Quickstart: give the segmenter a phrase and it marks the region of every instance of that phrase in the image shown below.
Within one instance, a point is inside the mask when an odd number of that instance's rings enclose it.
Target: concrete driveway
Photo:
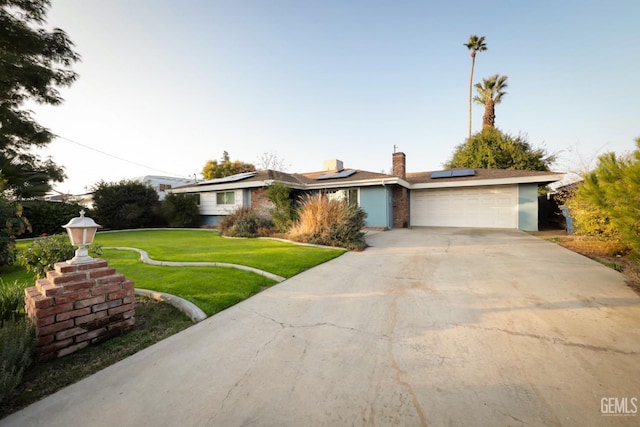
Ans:
[[[640,298],[625,285],[623,276],[581,256],[518,231],[491,231],[452,229],[405,229],[374,234],[367,239],[372,247],[361,253],[351,253],[297,276],[0,421],[1,426],[327,426],[558,425],[639,424],[640,414],[633,415],[634,403],[640,396]]]

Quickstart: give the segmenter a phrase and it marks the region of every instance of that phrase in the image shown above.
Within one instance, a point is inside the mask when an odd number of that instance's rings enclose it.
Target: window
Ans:
[[[231,205],[235,204],[235,192],[231,191],[229,192],[220,192],[216,193],[216,204],[219,205]]]
[[[358,205],[358,189],[341,189],[337,190],[329,191],[326,193],[328,198],[332,200],[338,200],[345,201],[351,205]]]
[[[168,184],[159,184],[159,191],[164,192],[167,190],[172,188],[172,185]]]
[[[198,206],[200,206],[201,202],[200,198],[200,194],[198,193],[199,194],[195,194],[195,199],[197,207]]]

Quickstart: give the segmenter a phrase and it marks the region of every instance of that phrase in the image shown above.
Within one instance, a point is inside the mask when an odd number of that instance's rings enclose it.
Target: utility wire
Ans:
[[[87,145],[81,143],[70,139],[63,136],[54,134],[55,137],[59,138],[82,147],[124,162],[141,167],[172,176],[176,177],[180,177],[190,179],[185,176],[162,170],[145,165],[111,154]]]

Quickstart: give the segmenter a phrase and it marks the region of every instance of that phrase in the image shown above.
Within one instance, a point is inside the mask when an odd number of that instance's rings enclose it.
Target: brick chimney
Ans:
[[[406,179],[406,155],[402,152],[394,152],[392,156],[392,175],[398,177],[402,179]]]

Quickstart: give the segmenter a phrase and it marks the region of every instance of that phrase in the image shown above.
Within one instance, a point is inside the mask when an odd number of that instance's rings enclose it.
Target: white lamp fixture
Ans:
[[[97,229],[102,226],[96,224],[94,220],[88,217],[84,217],[85,211],[81,209],[80,213],[80,217],[72,218],[67,224],[63,226],[67,231],[72,245],[77,246],[78,247],[73,258],[67,261],[68,264],[77,264],[90,262],[94,259],[89,256],[87,246],[92,245]]]

